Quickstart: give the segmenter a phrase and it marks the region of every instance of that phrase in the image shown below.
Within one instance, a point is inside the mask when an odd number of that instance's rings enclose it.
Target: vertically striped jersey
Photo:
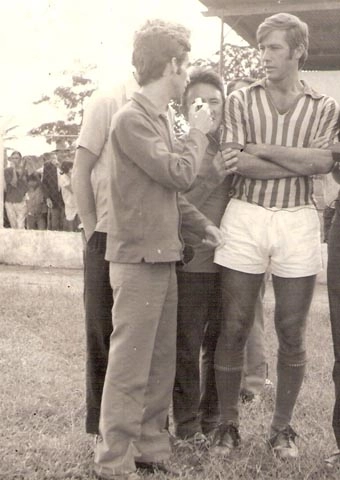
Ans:
[[[227,99],[226,106],[226,142],[239,145],[242,149],[247,143],[266,144],[291,147],[311,147],[311,141],[320,137],[326,137],[332,144],[338,132],[339,109],[335,100],[325,95],[318,94],[303,82],[304,90],[297,98],[293,106],[284,115],[278,112],[265,86],[265,80],[261,80],[249,86],[233,92]],[[313,182],[312,178],[307,176],[264,180],[252,179],[236,175],[234,186],[235,191],[234,198],[267,207],[287,208],[294,206],[312,204]]]

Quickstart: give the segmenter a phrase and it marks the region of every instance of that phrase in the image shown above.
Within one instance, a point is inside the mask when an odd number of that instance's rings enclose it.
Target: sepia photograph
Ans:
[[[0,7],[2,49],[0,91],[0,356],[1,480],[337,480],[340,476],[340,0],[2,0]]]

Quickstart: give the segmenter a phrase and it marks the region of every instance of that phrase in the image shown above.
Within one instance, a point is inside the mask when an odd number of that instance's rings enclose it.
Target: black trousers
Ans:
[[[94,232],[89,241],[86,245],[84,259],[84,294],[85,316],[86,340],[86,433],[98,434],[101,399],[107,365],[110,340],[110,336],[112,331],[112,319],[111,312],[113,304],[112,290],[110,285],[109,270],[109,262],[105,261],[106,239],[106,233]]]
[[[178,285],[177,347],[176,375],[173,396],[173,411],[175,434],[182,438],[189,437],[198,432],[209,433],[216,425],[219,416],[217,395],[215,382],[214,363],[214,354],[219,333],[222,315],[220,281],[220,273],[193,273],[177,271]]]
[[[340,203],[336,200],[336,213],[328,237],[328,257],[327,278],[331,325],[334,349],[334,360],[333,377],[335,388],[335,401],[333,413],[333,429],[338,447],[340,450]]]

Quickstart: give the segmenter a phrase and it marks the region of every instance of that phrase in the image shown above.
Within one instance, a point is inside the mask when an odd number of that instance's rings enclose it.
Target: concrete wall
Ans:
[[[81,233],[48,231],[21,230],[4,228],[0,230],[0,263],[11,265],[19,265],[39,267],[74,268],[82,268],[82,253],[83,251]]]
[[[63,232],[42,231],[7,229],[0,229],[0,264],[40,267],[69,268],[78,269],[83,267],[82,255],[83,249],[81,235],[80,233]],[[327,245],[323,243],[322,252],[324,269],[318,276],[318,283],[326,283]]]

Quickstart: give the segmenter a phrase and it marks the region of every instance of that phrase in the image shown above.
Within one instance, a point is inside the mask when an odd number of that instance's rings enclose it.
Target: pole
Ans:
[[[219,73],[222,78],[225,78],[223,77],[224,67],[224,24],[224,17],[222,14],[221,19],[221,26],[220,45],[220,52],[219,69]]]
[[[0,180],[0,228],[4,228],[4,157],[3,138],[3,131],[1,127],[0,128]]]

